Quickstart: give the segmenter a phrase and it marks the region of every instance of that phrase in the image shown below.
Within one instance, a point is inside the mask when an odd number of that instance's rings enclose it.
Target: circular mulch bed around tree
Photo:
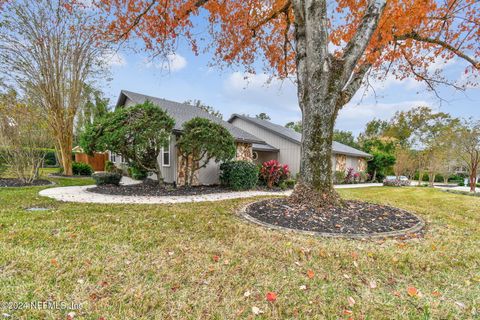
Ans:
[[[252,203],[243,208],[240,213],[250,221],[269,228],[295,231],[308,234],[330,237],[361,238],[400,237],[404,236],[413,237],[421,234],[425,224],[422,219],[411,213],[401,209],[388,206],[359,201],[348,200],[343,207],[330,207],[320,211],[290,205],[285,198],[279,198],[260,201]]]
[[[13,178],[0,178],[0,187],[18,187],[39,186],[43,186],[50,185],[54,184],[54,183],[48,180],[42,179],[34,180],[32,183],[28,184],[25,183],[19,179]]]

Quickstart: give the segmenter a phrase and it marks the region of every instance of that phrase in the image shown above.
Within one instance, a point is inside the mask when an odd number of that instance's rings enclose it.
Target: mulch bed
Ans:
[[[104,185],[87,189],[87,191],[101,194],[110,195],[135,196],[176,196],[199,195],[227,192],[232,192],[231,189],[221,186],[197,186],[186,188],[184,187],[174,188],[170,186],[160,187],[158,185],[151,183],[140,183],[142,184],[128,185],[124,186]]]
[[[403,230],[416,226],[420,221],[416,216],[404,210],[392,207],[370,203],[350,200],[345,202],[345,206],[341,207],[329,207],[319,211],[308,208],[293,206],[288,203],[286,199],[270,199],[251,204],[246,210],[246,214],[262,222],[272,225],[290,229],[323,233],[329,233],[335,235],[363,235],[367,236],[382,233]]]
[[[19,179],[13,178],[0,178],[0,187],[17,187],[36,186],[40,186],[51,185],[52,183],[51,181],[43,179],[40,179],[36,180],[29,184],[24,183],[24,182]]]
[[[212,194],[218,193],[235,192],[235,191],[227,187],[219,185],[185,187],[179,187],[175,188],[169,184],[162,187],[153,182],[149,182],[132,185],[126,185],[122,186],[108,185],[97,186],[86,190],[90,192],[108,195],[137,196],[188,196]],[[281,189],[269,189],[258,187],[255,191],[281,192]],[[252,191],[251,189],[246,191]]]

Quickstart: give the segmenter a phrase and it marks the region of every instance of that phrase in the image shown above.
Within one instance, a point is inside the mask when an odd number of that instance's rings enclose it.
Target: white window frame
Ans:
[[[110,152],[110,160],[112,163],[116,163],[116,154],[114,152]]]
[[[161,147],[161,159],[162,167],[170,167],[171,165],[171,158],[170,137],[168,143],[168,148]],[[165,149],[169,150],[168,151],[168,164],[165,164],[165,155],[166,151]]]

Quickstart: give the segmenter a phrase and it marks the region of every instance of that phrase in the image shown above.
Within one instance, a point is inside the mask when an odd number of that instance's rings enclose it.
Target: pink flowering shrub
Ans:
[[[277,160],[271,160],[263,163],[260,169],[260,179],[265,182],[268,188],[271,188],[275,186],[278,186],[289,177],[290,173],[288,165],[284,165],[280,164]]]
[[[340,181],[336,183],[339,183],[349,184],[358,183],[362,183],[368,180],[369,179],[369,175],[363,171],[356,172],[353,168],[349,168],[344,172],[342,172],[344,177],[342,181],[341,176],[341,175],[336,173],[336,177],[338,176],[337,180]]]

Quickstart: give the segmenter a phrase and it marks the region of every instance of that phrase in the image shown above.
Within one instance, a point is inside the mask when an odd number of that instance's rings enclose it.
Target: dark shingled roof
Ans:
[[[232,122],[235,118],[239,118],[252,123],[281,136],[295,143],[301,144],[301,134],[289,128],[264,120],[252,117],[237,114],[233,114],[227,122]],[[371,155],[360,150],[354,148],[335,141],[333,141],[332,147],[333,153],[338,154],[342,154],[355,156],[362,157],[371,157]]]
[[[280,150],[266,143],[262,144],[253,143],[252,145],[252,149],[255,151],[264,151],[277,152]]]
[[[219,118],[214,116],[198,107],[187,104],[181,103],[137,93],[125,90],[122,90],[117,102],[116,107],[123,107],[128,97],[131,100],[136,104],[140,104],[148,100],[165,110],[169,115],[175,119],[175,126],[174,130],[181,131],[183,123],[184,123],[196,117],[206,118],[215,122],[225,127],[237,141],[252,143],[265,143],[264,141],[245,131]]]

